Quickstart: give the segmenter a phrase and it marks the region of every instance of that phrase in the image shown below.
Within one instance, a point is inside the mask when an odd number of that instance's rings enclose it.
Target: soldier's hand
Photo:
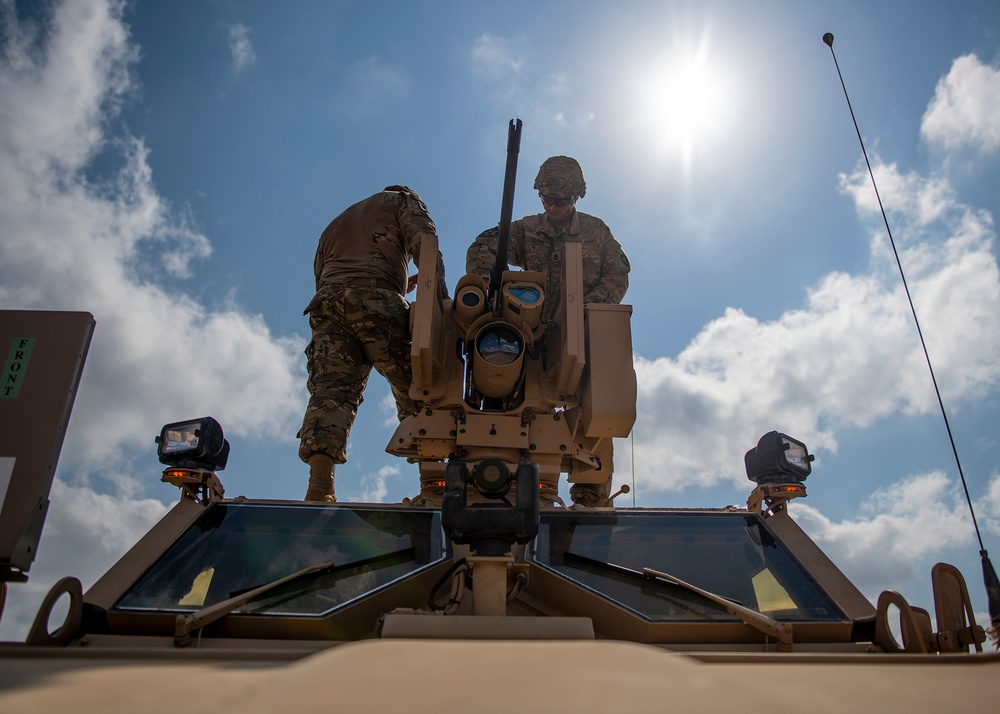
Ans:
[[[416,288],[418,280],[419,274],[409,275],[407,282],[407,286],[406,291],[408,295],[411,292]]]

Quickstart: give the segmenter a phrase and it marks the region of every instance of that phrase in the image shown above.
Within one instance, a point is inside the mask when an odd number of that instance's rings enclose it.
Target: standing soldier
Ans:
[[[390,383],[400,421],[415,412],[418,406],[408,395],[411,383],[409,305],[404,296],[415,283],[407,280],[409,261],[417,262],[423,238],[436,238],[436,228],[419,196],[408,187],[395,185],[349,207],[326,227],[320,239],[314,265],[317,292],[303,314],[308,314],[313,337],[305,351],[307,358],[309,401],[300,432],[299,457],[311,467],[306,501],[334,501],[334,464],[346,462],[346,444],[373,365]],[[438,250],[439,292],[447,298],[442,257]]]
[[[551,320],[558,304],[565,244],[571,242],[582,243],[583,261],[583,290],[585,303],[621,303],[628,286],[629,261],[621,246],[602,219],[576,211],[576,202],[586,195],[586,185],[581,167],[575,159],[565,156],[555,156],[547,159],[541,166],[534,183],[544,209],[543,213],[524,217],[511,223],[508,262],[525,270],[546,272],[547,277],[542,319]],[[496,259],[499,229],[493,228],[480,234],[468,249],[466,271],[488,277]],[[572,487],[570,493],[574,502],[589,506],[603,504],[610,494],[611,478],[609,474],[606,484],[579,484]],[[610,445],[602,454],[602,462],[613,463]]]
[[[545,212],[511,222],[508,262],[525,270],[546,272],[547,276],[543,320],[552,319],[560,290],[564,245],[568,242],[582,243],[583,253],[583,279],[584,301],[588,303],[621,303],[628,286],[629,261],[621,246],[601,219],[576,210],[576,201],[586,195],[586,185],[580,165],[574,158],[555,155],[542,164],[534,183]],[[492,228],[482,232],[467,250],[466,271],[488,277],[496,258],[498,229]]]

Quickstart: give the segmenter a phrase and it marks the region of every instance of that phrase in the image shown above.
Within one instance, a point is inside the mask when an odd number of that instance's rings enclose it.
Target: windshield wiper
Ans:
[[[598,560],[566,551],[565,556],[624,574],[640,577],[653,582],[660,582],[683,588],[708,600],[722,607],[728,612],[759,631],[776,639],[778,649],[782,651],[792,651],[792,624],[785,623],[746,607],[735,601],[702,589],[667,573],[644,567],[639,571],[617,564]]]
[[[586,566],[608,571],[613,574],[620,577],[626,583],[637,580],[656,586],[652,588],[652,593],[655,597],[667,600],[674,606],[680,607],[689,613],[702,619],[711,621],[717,619],[691,598],[690,591],[666,581],[659,581],[653,580],[645,575],[640,571],[624,566],[595,559],[572,552],[565,552],[564,557],[567,565],[571,565],[574,561]],[[681,591],[683,595],[669,591],[662,585],[669,585],[671,590]],[[571,567],[581,567],[576,564]]]
[[[704,590],[666,573],[643,567],[642,571],[643,575],[650,579],[666,582],[682,587],[707,599],[725,608],[728,612],[759,631],[776,639],[778,649],[782,651],[792,651],[792,624],[782,622],[723,597]]]
[[[176,646],[186,646],[190,644],[192,631],[205,626],[241,607],[254,598],[264,594],[275,588],[303,577],[328,571],[335,567],[334,560],[324,563],[308,567],[297,572],[248,591],[244,593],[204,608],[192,614],[178,615],[176,619],[174,641]]]
[[[413,554],[413,547],[338,566],[332,561],[310,566],[297,572],[260,586],[236,594],[228,599],[206,607],[194,613],[176,616],[174,641],[176,646],[186,646],[190,644],[192,631],[202,628],[242,607],[251,601],[292,582],[304,580],[310,581],[322,576],[345,570],[351,570]],[[312,586],[308,585],[304,588],[295,590],[294,597],[313,590]]]

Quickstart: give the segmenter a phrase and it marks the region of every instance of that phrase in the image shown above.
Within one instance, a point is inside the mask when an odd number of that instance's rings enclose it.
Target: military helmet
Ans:
[[[542,195],[560,198],[566,198],[577,196],[582,198],[586,192],[586,185],[581,167],[575,159],[567,156],[554,156],[545,160],[541,166],[535,180],[534,186]]]
[[[397,192],[406,194],[410,195],[419,199],[419,197],[415,191],[404,185],[392,185],[384,188],[382,192]]]

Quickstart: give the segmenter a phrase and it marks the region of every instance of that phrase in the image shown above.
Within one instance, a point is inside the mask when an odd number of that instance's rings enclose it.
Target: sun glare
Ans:
[[[639,76],[636,90],[637,114],[642,120],[642,130],[648,137],[648,145],[667,152],[678,152],[686,168],[690,168],[695,156],[711,148],[712,142],[724,134],[732,115],[730,77],[712,58],[704,42],[696,52],[674,54],[660,60]]]

